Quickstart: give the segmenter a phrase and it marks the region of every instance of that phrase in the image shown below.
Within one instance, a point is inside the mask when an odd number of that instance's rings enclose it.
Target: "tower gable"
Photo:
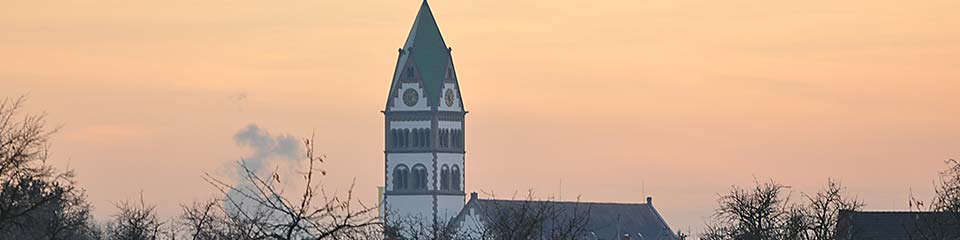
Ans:
[[[393,95],[399,82],[403,82],[407,71],[411,67],[416,70],[417,78],[422,84],[423,92],[427,106],[432,107],[442,106],[444,94],[444,82],[451,82],[456,83],[456,76],[453,72],[451,50],[446,45],[428,4],[425,0],[420,8],[414,23],[403,47],[399,51],[397,66],[391,86],[391,94],[388,100],[388,111],[391,100],[396,99]]]

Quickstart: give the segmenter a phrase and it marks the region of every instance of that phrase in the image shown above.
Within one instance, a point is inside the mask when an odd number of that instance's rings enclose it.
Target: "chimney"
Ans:
[[[474,200],[478,198],[478,196],[477,192],[471,192],[470,196],[470,200]]]
[[[646,199],[646,204],[652,204],[652,197],[648,196]]]

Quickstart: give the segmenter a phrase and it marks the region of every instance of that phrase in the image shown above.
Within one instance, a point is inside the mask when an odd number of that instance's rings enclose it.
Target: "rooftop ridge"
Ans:
[[[841,210],[842,212],[846,212],[860,214],[907,214],[928,213],[947,213],[949,212],[927,211],[907,211],[885,210],[873,210],[861,211]]]
[[[572,203],[595,204],[619,205],[652,205],[645,202],[636,203],[620,202],[612,202],[604,201],[600,202],[582,201],[575,201],[563,200],[559,201],[547,200],[528,200],[506,199],[489,199],[479,198],[476,200],[483,201],[492,201],[515,202],[540,202],[563,203]]]

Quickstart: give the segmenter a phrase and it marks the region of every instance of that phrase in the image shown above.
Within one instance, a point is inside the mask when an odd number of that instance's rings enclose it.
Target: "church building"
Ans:
[[[468,168],[465,157],[465,108],[451,52],[441,35],[439,28],[428,4],[425,0],[421,6],[403,47],[398,50],[398,56],[384,111],[385,123],[385,180],[381,195],[381,215],[388,224],[392,221],[418,221],[426,225],[444,224],[458,227],[466,224],[472,227],[482,227],[483,222],[475,219],[490,219],[483,215],[498,207],[507,207],[513,202],[506,200],[480,199],[473,193],[467,203],[464,185]],[[633,239],[672,239],[676,237],[656,210],[649,199],[644,203],[582,203],[591,207],[590,221],[594,223],[589,226],[590,239],[620,239],[634,235]],[[550,202],[561,209],[570,203]]]

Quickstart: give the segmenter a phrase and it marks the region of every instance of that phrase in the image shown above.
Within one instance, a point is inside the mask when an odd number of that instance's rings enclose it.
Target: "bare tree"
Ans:
[[[587,226],[590,221],[590,205],[580,203],[579,199],[574,202],[557,202],[550,198],[544,199],[537,199],[533,191],[529,191],[525,199],[517,200],[515,195],[512,200],[501,200],[489,201],[482,206],[483,213],[478,220],[484,224],[478,229],[463,229],[471,236],[476,236],[480,239],[509,239],[524,240],[547,239],[583,239],[587,234]]]
[[[947,164],[947,169],[939,173],[939,179],[938,184],[936,184],[935,196],[931,204],[931,210],[941,212],[949,213],[959,220],[960,220],[960,162],[954,159],[950,159],[944,162]]]
[[[86,200],[85,194],[81,190],[73,189],[71,183],[66,187],[57,182],[52,182],[40,176],[33,176],[17,180],[17,185],[12,185],[8,182],[3,182],[0,186],[4,188],[3,197],[6,201],[40,202],[34,209],[10,220],[11,226],[0,233],[0,238],[19,239],[31,238],[36,239],[88,239],[93,238],[97,235],[94,231],[91,221],[92,217],[91,213],[92,207]],[[45,196],[50,198],[44,200]]]
[[[304,140],[308,166],[302,176],[306,183],[296,198],[288,198],[280,181],[280,173],[276,169],[265,178],[246,165],[242,160],[237,163],[242,172],[243,178],[241,183],[236,185],[227,183],[207,174],[205,180],[222,192],[224,206],[217,209],[220,221],[218,225],[222,236],[233,239],[357,239],[370,235],[371,229],[379,229],[379,220],[375,215],[377,207],[368,207],[353,198],[353,184],[344,197],[328,195],[320,186],[319,177],[327,174],[319,165],[325,162],[324,157],[314,155],[313,137]],[[190,231],[195,233],[204,231],[204,222],[208,224],[219,221],[214,220],[202,221],[205,215],[210,217],[209,207],[189,208],[190,213],[184,215],[191,224]]]
[[[791,203],[790,194],[785,192],[789,187],[772,181],[766,182],[755,182],[755,186],[751,189],[747,190],[734,186],[730,192],[719,197],[720,206],[714,216],[715,222],[708,225],[702,239],[718,240],[735,239],[754,240],[773,239],[820,240],[835,239],[836,226],[840,210],[857,210],[865,206],[862,202],[846,195],[846,190],[840,183],[832,179],[828,179],[827,186],[813,195],[803,194],[806,203]]]
[[[136,202],[124,201],[114,204],[118,211],[113,217],[111,222],[108,223],[106,233],[107,239],[114,240],[150,240],[161,239],[164,235],[163,228],[164,222],[161,221],[155,211],[155,206],[146,204],[141,194],[140,200]]]
[[[0,104],[0,239],[89,239],[95,237],[95,231],[90,222],[92,218],[90,214],[92,207],[87,202],[83,189],[77,188],[73,171],[60,172],[47,164],[50,137],[58,130],[50,130],[46,128],[45,114],[21,114],[20,111],[24,105],[26,99],[21,97],[16,99],[4,99]]]
[[[432,218],[427,219],[410,216],[403,216],[396,213],[384,213],[388,216],[384,228],[386,239],[397,240],[536,240],[544,239],[561,240],[584,239],[588,234],[587,230],[590,214],[590,205],[578,202],[556,202],[549,198],[543,199],[536,198],[533,191],[529,191],[526,197],[518,199],[516,195],[509,200],[491,200],[483,201],[477,214],[460,216],[447,220],[441,220],[434,222]],[[491,199],[496,199],[495,195],[487,193]],[[482,223],[475,226],[471,223]]]
[[[40,181],[60,180],[51,168],[45,164],[47,156],[49,138],[56,130],[50,131],[45,129],[45,114],[34,115],[28,114],[20,118],[19,112],[25,102],[25,98],[21,97],[15,100],[5,99],[0,104],[0,181],[3,185],[0,194],[0,231],[4,230],[15,225],[21,225],[17,219],[40,207],[44,204],[57,198],[55,191],[48,186],[39,186],[33,183]],[[33,195],[29,194],[32,189]]]
[[[384,214],[390,216],[385,222],[383,232],[386,239],[395,240],[405,240],[409,239],[428,240],[461,240],[470,239],[468,236],[458,230],[455,226],[451,225],[451,221],[440,221],[434,222],[432,218],[428,219],[420,217],[408,216],[402,216],[394,212]]]
[[[730,192],[725,195],[721,195],[718,201],[720,205],[714,215],[717,223],[708,226],[707,231],[704,236],[705,239],[779,239],[782,233],[782,228],[791,216],[789,198],[784,192],[787,186],[772,181],[764,183],[757,182],[752,189],[746,190],[734,185]]]
[[[265,219],[267,215],[265,211],[253,212],[255,211],[246,211],[242,212],[225,209],[223,199],[215,198],[210,200],[181,206],[182,212],[177,221],[180,227],[178,236],[183,239],[206,240],[226,239],[235,240],[272,239],[268,234],[261,230],[266,223]]]
[[[186,235],[188,239],[201,240],[208,240],[225,239],[227,234],[222,233],[224,226],[223,221],[225,220],[223,216],[219,214],[218,210],[222,204],[219,199],[212,199],[208,201],[196,202],[190,205],[181,205],[182,211],[177,223],[180,225],[181,234]]]
[[[805,210],[808,232],[807,239],[816,240],[829,240],[836,239],[836,228],[840,211],[856,211],[861,209],[865,204],[858,199],[847,196],[845,187],[839,182],[829,178],[826,187],[813,195],[803,194],[808,202]]]
[[[932,201],[926,207],[923,201],[915,199],[911,199],[911,208],[917,211],[918,216],[914,218],[915,235],[920,239],[931,240],[954,239],[960,239],[960,162],[954,159],[949,159],[944,162],[947,166],[944,171],[939,172],[938,180],[935,185],[935,193]]]

